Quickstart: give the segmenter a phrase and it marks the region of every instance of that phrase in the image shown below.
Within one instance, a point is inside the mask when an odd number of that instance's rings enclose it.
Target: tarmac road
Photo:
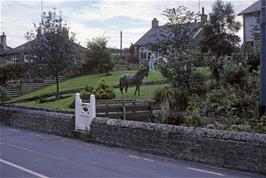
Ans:
[[[1,132],[0,141],[0,177],[37,177],[41,178],[54,177],[67,177],[71,178],[92,177],[113,177],[139,177],[144,178],[148,177],[153,178],[169,177],[190,178],[194,177],[201,178],[231,178],[236,177],[247,178],[264,177],[261,175],[257,175],[249,173],[214,167],[203,164],[194,163],[185,161],[178,161],[150,155],[122,149],[118,148],[113,148],[95,144],[87,143],[77,140],[25,130],[12,128],[0,125]]]

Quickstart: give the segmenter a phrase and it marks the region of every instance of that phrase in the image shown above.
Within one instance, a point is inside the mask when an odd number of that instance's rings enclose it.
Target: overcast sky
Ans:
[[[134,43],[147,31],[151,28],[151,21],[155,16],[159,21],[159,25],[163,25],[165,21],[164,17],[160,14],[167,8],[172,8],[180,6],[186,6],[189,10],[197,12],[199,8],[199,0],[130,0],[126,1],[110,0],[96,0],[92,1],[88,0],[43,0],[43,10],[48,11],[54,8],[58,11],[62,11],[63,18],[67,21],[71,31],[75,33],[77,40],[81,45],[86,46],[86,41],[94,37],[104,34],[109,38],[109,46],[119,48],[119,42],[120,30],[123,30],[123,47],[129,47],[130,43]],[[13,48],[26,42],[26,40],[24,36],[26,32],[34,29],[32,24],[40,21],[41,9],[41,0],[30,0],[26,1],[22,0],[0,0],[1,4],[0,8],[1,12],[1,34],[4,30],[7,36],[7,44]],[[237,14],[257,0],[230,0]],[[205,7],[205,12],[210,13],[214,0],[200,0],[201,7]],[[242,23],[242,18],[238,16],[238,20]],[[242,30],[239,33],[242,39]]]

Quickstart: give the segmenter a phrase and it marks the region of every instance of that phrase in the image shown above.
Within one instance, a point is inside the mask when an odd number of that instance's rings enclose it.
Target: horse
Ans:
[[[127,95],[127,90],[129,85],[136,85],[134,96],[136,96],[137,90],[138,92],[138,96],[140,96],[140,87],[145,76],[148,77],[149,69],[146,67],[139,69],[135,75],[131,75],[125,74],[120,77],[119,83],[119,87],[122,95],[123,95],[123,90],[125,87],[125,91]]]

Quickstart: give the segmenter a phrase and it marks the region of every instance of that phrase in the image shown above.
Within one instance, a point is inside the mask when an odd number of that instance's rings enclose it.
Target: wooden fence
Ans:
[[[140,101],[128,100],[96,100],[96,110],[97,114],[95,114],[99,117],[102,117],[117,118],[125,120],[146,121],[152,122],[154,117],[153,112],[153,111],[161,109],[159,105],[158,105],[153,102]]]
[[[42,88],[46,86],[52,85],[56,83],[56,80],[52,78],[47,78],[49,79],[45,79],[39,82],[35,82],[31,80],[25,81],[19,81],[19,85],[20,85],[18,88],[10,89],[9,88],[5,89],[6,93],[7,93],[7,97],[14,97],[19,96],[23,94],[26,94],[38,89]],[[63,76],[59,76],[59,80],[60,82],[66,79],[65,78],[64,76]]]

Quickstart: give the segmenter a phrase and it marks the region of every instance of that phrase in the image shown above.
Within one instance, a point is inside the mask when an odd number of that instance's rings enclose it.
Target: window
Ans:
[[[146,59],[146,52],[141,52],[141,59]]]
[[[29,57],[28,55],[24,55],[24,62],[26,63],[30,62]]]
[[[146,59],[146,52],[145,48],[141,47],[143,48],[140,48],[141,52],[140,53],[140,58],[142,59]]]
[[[15,63],[13,64],[17,63],[17,57],[16,56],[12,56],[11,59],[11,63]]]

